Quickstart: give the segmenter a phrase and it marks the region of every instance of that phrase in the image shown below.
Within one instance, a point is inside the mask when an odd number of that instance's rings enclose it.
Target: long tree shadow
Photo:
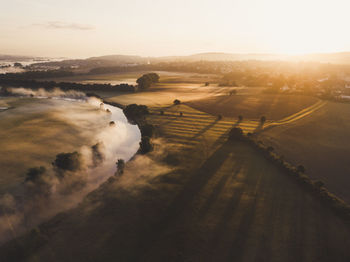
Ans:
[[[202,189],[223,164],[232,151],[232,146],[228,146],[228,142],[217,149],[202,165],[191,177],[183,189],[171,203],[168,208],[164,212],[164,216],[157,223],[152,226],[152,235],[146,239],[141,240],[139,246],[140,248],[134,253],[135,257],[130,261],[140,261],[140,259],[145,253],[145,252],[151,248],[153,244],[167,228],[171,226],[179,217],[185,213],[185,210],[189,208],[193,201],[195,197]]]
[[[225,140],[227,140],[229,132],[230,132],[231,128],[237,127],[242,122],[238,120],[232,125],[232,127],[227,129],[217,140],[213,143],[212,148],[215,148],[221,144],[224,143]]]
[[[215,126],[215,125],[219,120],[220,119],[215,119],[214,121],[207,126],[205,127],[192,137],[191,139],[195,139],[197,138],[206,132],[214,126]]]
[[[231,175],[226,175],[222,177],[213,190],[212,193],[206,201],[202,207],[199,211],[199,217],[201,217],[205,216],[208,211],[218,198],[220,193],[221,193],[229,178],[232,179],[233,179],[237,176],[241,169],[241,165],[235,165],[235,169]]]
[[[234,237],[231,243],[231,250],[229,256],[232,258],[227,261],[239,261],[240,256],[243,254],[245,243],[248,237],[248,232],[250,227],[254,220],[257,204],[256,196],[254,196],[252,191],[254,191],[260,180],[255,175],[256,171],[250,165],[248,169],[249,170],[245,170],[245,177],[242,183],[242,187],[236,188],[229,202],[226,207],[225,211],[216,227],[213,232],[213,235],[210,241],[209,245],[213,251],[213,256],[212,260],[215,261],[215,251],[220,248],[223,238],[230,238],[234,233]],[[240,219],[240,223],[235,232],[232,232],[232,230],[228,230],[230,222],[233,218],[242,209],[240,206],[241,201],[244,194],[251,195],[253,199],[250,199],[243,209],[246,210],[242,217]]]

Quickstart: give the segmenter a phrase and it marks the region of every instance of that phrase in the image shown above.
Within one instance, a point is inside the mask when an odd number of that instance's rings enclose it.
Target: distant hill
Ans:
[[[208,53],[202,53],[185,56],[174,56],[152,57],[145,57],[133,55],[110,55],[95,57],[84,59],[56,60],[52,60],[49,62],[32,57],[10,56],[0,55],[0,59],[10,61],[9,59],[16,61],[25,61],[21,59],[33,59],[39,62],[33,65],[36,66],[43,67],[48,66],[68,68],[77,68],[73,70],[81,72],[87,72],[93,68],[121,66],[130,66],[150,63],[152,64],[160,62],[172,62],[181,61],[185,62],[206,61],[247,61],[251,60],[264,61],[273,61],[316,62],[338,64],[350,64],[350,52],[316,54],[296,55],[290,55],[261,53],[259,54],[251,53],[246,54],[230,53],[210,52]]]
[[[97,57],[92,57],[87,60],[100,61],[108,61],[108,63],[122,64],[123,63],[145,63],[149,61],[154,62],[181,61],[245,61],[250,60],[273,61],[304,61],[328,63],[341,64],[350,64],[350,52],[332,53],[327,53],[299,55],[270,54],[268,53],[250,53],[246,54],[212,52],[204,53],[195,54],[187,56],[175,56],[153,57],[130,56],[122,55],[112,55]]]

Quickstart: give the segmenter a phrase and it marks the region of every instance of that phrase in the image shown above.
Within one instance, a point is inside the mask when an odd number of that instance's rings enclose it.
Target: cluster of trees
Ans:
[[[25,177],[25,181],[26,189],[29,190],[29,194],[33,196],[40,195],[49,196],[51,193],[53,184],[59,182],[61,193],[70,192],[75,189],[79,190],[86,182],[86,177],[84,171],[84,164],[83,157],[80,153],[75,151],[75,152],[57,154],[55,159],[52,164],[52,169],[49,170],[43,166],[30,168],[28,170]],[[91,147],[91,160],[93,167],[97,167],[104,161],[105,157],[102,143],[97,143]]]
[[[65,77],[69,77],[74,75],[75,74],[71,71],[67,70],[47,70],[43,71],[27,71],[20,73],[9,73],[2,75],[3,78],[10,79],[35,79],[48,78]],[[17,67],[21,67],[23,65],[19,64],[18,63]]]
[[[160,78],[158,74],[154,73],[143,74],[140,78],[138,78],[136,82],[137,82],[138,86],[141,90],[143,90],[147,89],[152,86],[152,84],[158,83]]]
[[[148,116],[149,112],[148,107],[144,105],[130,104],[123,109],[123,111],[125,115],[129,121],[130,122],[135,124],[138,123],[144,119],[147,114]]]
[[[4,87],[25,87],[35,89],[39,88],[43,88],[49,90],[51,90],[55,88],[59,88],[65,91],[70,90],[74,90],[86,92],[99,91],[115,91],[128,92],[132,92],[136,91],[136,86],[127,84],[112,85],[110,84],[86,84],[71,82],[65,82],[45,81],[41,81],[26,79],[15,79],[3,77],[0,73],[0,84]]]

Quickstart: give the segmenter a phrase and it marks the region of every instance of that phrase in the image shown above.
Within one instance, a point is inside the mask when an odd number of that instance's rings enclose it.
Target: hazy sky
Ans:
[[[11,54],[49,56],[82,57],[110,54],[136,54],[146,56],[181,55],[210,51],[244,53],[297,53],[350,51],[350,36],[349,32],[350,20],[350,0],[344,0],[170,0],[0,0],[0,54]]]

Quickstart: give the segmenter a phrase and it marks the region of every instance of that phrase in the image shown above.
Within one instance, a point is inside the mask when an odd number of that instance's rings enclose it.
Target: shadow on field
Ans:
[[[134,252],[135,256],[131,261],[139,261],[147,251],[151,249],[155,241],[159,239],[160,235],[166,231],[171,225],[177,221],[180,216],[187,212],[191,213],[189,209],[195,197],[203,188],[219,169],[229,156],[233,149],[229,146],[227,146],[228,142],[226,142],[213,153],[191,177],[181,192],[175,198],[164,212],[165,215],[153,226],[152,237],[143,240],[139,250]],[[205,210],[217,196],[212,195],[212,200],[208,200],[207,207],[202,210],[203,213]],[[221,189],[218,187],[217,191]]]
[[[192,137],[191,139],[195,139],[197,138],[206,132],[210,129],[215,126],[215,125],[219,120],[220,119],[215,119],[214,121],[207,126],[205,127]]]

